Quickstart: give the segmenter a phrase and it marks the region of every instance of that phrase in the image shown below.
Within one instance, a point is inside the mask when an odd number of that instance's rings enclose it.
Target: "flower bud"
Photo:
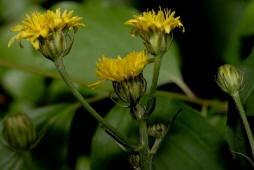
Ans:
[[[243,82],[243,73],[239,71],[233,66],[229,64],[225,64],[227,65],[220,66],[218,71],[217,80],[218,81],[216,81],[219,87],[225,92],[231,95],[235,95],[241,89]]]
[[[148,132],[149,136],[156,137],[154,138],[159,138],[164,137],[167,132],[167,127],[163,124],[160,123],[158,124],[153,125],[148,128]]]
[[[139,169],[140,167],[140,156],[138,155],[130,155],[129,160],[130,164],[132,165],[134,169]]]
[[[141,97],[145,94],[147,84],[141,72],[138,76],[129,78],[130,79],[125,79],[119,82],[115,81],[113,81],[113,85],[114,91],[121,101],[131,104],[130,105],[130,107],[135,106],[139,101]]]
[[[58,57],[63,57],[67,55],[72,47],[73,41],[74,41],[73,37],[70,36],[68,31],[57,30],[53,32],[52,35],[47,38],[40,38],[40,47],[39,49],[42,54],[47,58],[53,60]]]
[[[36,139],[36,131],[34,126],[31,121],[26,114],[22,113],[14,113],[16,114],[11,114],[6,116],[3,121],[3,134],[4,138],[10,147],[16,151],[23,151],[31,149],[31,148],[34,143]]]
[[[163,55],[168,49],[167,35],[166,34],[158,33],[159,32],[155,32],[153,33],[148,38],[148,40],[145,44],[147,50],[150,54],[155,55]]]

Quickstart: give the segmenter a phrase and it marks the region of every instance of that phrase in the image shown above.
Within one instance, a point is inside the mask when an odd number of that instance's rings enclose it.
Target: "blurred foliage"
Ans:
[[[28,114],[39,131],[45,129],[45,136],[39,145],[32,151],[33,169],[64,169],[89,170],[91,165],[91,170],[122,169],[132,169],[128,163],[128,154],[122,152],[116,144],[98,127],[92,140],[87,138],[88,147],[81,144],[76,148],[91,148],[82,153],[75,153],[73,158],[69,158],[71,141],[70,137],[71,133],[78,135],[83,132],[74,129],[74,125],[84,128],[92,134],[96,130],[89,127],[89,121],[85,120],[77,125],[72,124],[72,119],[79,106],[62,81],[57,75],[53,63],[44,58],[27,43],[23,42],[25,48],[21,49],[16,42],[11,49],[6,48],[8,41],[13,34],[8,30],[24,18],[25,14],[35,10],[42,11],[42,6],[51,2],[44,0],[0,0],[0,6],[0,52],[0,104],[2,108],[2,101],[8,101],[6,112],[0,109],[0,114],[8,114],[13,112],[22,111]],[[164,96],[158,98],[157,106],[150,123],[161,122],[168,123],[180,107],[182,110],[169,134],[154,159],[154,168],[158,170],[171,169],[194,169],[222,170],[231,169],[235,166],[239,169],[251,169],[250,163],[244,158],[238,155],[231,157],[230,150],[237,151],[250,156],[248,145],[239,117],[234,105],[230,104],[226,129],[226,115],[218,114],[217,110],[209,109],[206,116],[183,103]],[[75,41],[70,54],[64,59],[67,70],[75,80],[76,84],[84,95],[90,99],[103,98],[112,91],[110,84],[106,83],[94,90],[89,89],[86,85],[98,80],[94,72],[96,67],[95,63],[103,54],[108,57],[124,56],[134,50],[143,50],[142,41],[138,38],[130,37],[130,28],[124,25],[125,21],[139,12],[133,8],[140,6],[141,1],[127,0],[87,0],[83,2],[63,2],[52,5],[51,9],[61,8],[74,9],[76,15],[82,16],[87,27],[79,30],[75,37]],[[254,1],[248,0],[208,0],[203,2],[210,23],[216,49],[212,52],[221,60],[238,65],[240,69],[244,71],[246,76],[245,86],[241,93],[244,105],[252,123],[252,117],[254,113],[252,102],[253,94],[253,64],[254,52],[242,63],[242,58],[248,56],[253,47],[254,27]],[[180,49],[184,50],[184,47],[179,47],[176,41],[164,57],[159,81],[160,85],[172,83],[179,85],[184,83],[180,68],[182,63]],[[126,109],[115,107],[111,108],[112,104],[97,103],[98,108],[115,127],[135,141],[137,137],[137,125]],[[0,144],[0,169],[21,170],[25,163],[20,153],[11,152]],[[153,66],[149,65],[145,70],[145,76],[150,84]],[[230,149],[226,144],[226,136]],[[83,109],[81,114],[87,114]],[[8,99],[1,100],[1,96]],[[232,158],[236,158],[234,164]]]

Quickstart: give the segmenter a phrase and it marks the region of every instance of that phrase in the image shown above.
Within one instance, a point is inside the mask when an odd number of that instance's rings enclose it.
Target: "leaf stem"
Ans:
[[[129,149],[134,150],[137,148],[138,148],[137,145],[129,141],[128,138],[120,134],[118,130],[113,127],[112,125],[96,112],[86,100],[82,96],[74,85],[65,69],[63,62],[63,59],[60,57],[56,59],[55,58],[54,62],[57,69],[62,78],[73,94],[87,111],[97,120],[99,121],[99,122],[109,135],[111,136],[118,142],[122,145]]]
[[[249,125],[246,114],[240,99],[239,92],[235,93],[237,94],[232,95],[233,98],[239,111],[244,127],[249,141],[251,148],[253,157],[254,159],[254,141],[250,126]]]

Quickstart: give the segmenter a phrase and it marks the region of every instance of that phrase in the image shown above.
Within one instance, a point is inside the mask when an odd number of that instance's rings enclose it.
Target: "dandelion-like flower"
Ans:
[[[177,27],[180,28],[182,28],[183,33],[184,32],[184,28],[183,25],[180,20],[180,17],[174,17],[175,13],[175,11],[171,12],[171,11],[167,9],[163,11],[163,10],[160,9],[157,13],[153,10],[151,11],[144,12],[140,15],[139,16],[133,15],[134,19],[131,19],[126,22],[127,25],[129,25],[133,26],[132,35],[133,36],[138,35],[136,34],[141,34],[141,35],[148,32],[159,32],[167,34],[170,34],[171,31]]]
[[[125,79],[129,79],[130,78],[135,77],[141,73],[146,65],[148,64],[148,57],[144,51],[139,51],[141,52],[133,52],[128,55],[124,58],[121,58],[119,55],[116,59],[112,58],[108,58],[104,56],[96,63],[98,70],[95,71],[97,76],[101,78],[102,80],[93,84],[89,85],[92,87],[97,86],[104,82],[108,80],[115,82],[119,82]]]
[[[131,33],[132,37],[133,36],[139,35],[144,41],[144,43],[148,52],[154,55],[163,54],[168,50],[169,44],[167,40],[167,34],[168,36],[171,32],[171,31],[178,27],[179,28],[181,28],[183,32],[185,31],[183,25],[180,20],[180,17],[174,17],[175,13],[175,11],[171,12],[170,10],[166,9],[164,11],[160,9],[157,13],[154,10],[145,12],[138,16],[136,15],[133,16],[133,19],[128,20],[125,24],[129,25],[133,27]]]
[[[97,76],[103,79],[99,81],[88,86],[97,87],[102,83],[108,80],[112,81],[113,87],[116,94],[121,100],[130,104],[130,106],[135,105],[144,94],[146,90],[146,82],[142,74],[144,68],[148,63],[148,55],[143,51],[138,52],[133,52],[128,55],[124,59],[119,56],[116,59],[108,58],[104,56],[99,61],[97,64],[98,70],[95,71]]]
[[[77,16],[72,17],[72,15],[74,11],[67,12],[65,9],[62,15],[59,7],[55,12],[48,10],[44,13],[37,12],[33,12],[31,17],[27,13],[25,20],[22,21],[20,25],[18,25],[14,26],[11,30],[18,33],[9,40],[8,46],[9,48],[13,44],[14,40],[17,40],[20,46],[21,47],[22,47],[21,40],[24,39],[28,40],[33,46],[36,50],[39,50],[40,46],[41,40],[49,38],[50,36],[54,34],[54,32],[61,31],[63,32],[68,31],[72,29],[76,32],[79,26],[85,27],[85,24],[78,22],[83,19],[82,18]]]

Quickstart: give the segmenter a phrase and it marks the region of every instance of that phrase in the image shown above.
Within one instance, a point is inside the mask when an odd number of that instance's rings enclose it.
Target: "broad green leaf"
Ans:
[[[36,8],[39,9],[38,5],[38,1],[44,1],[42,0],[17,0],[19,1],[13,0],[1,0],[0,3],[0,20],[2,20],[5,22],[9,22],[17,19],[21,17],[21,13],[23,16],[25,13],[29,13],[31,10]]]
[[[31,73],[14,70],[9,70],[4,76],[2,82],[4,88],[14,99],[15,100],[22,102],[26,102],[36,104],[41,99],[44,94],[45,89],[44,78],[35,74]]]
[[[29,112],[28,114],[31,118],[31,119],[38,129],[39,130],[43,130],[41,129],[48,125],[47,133],[39,144],[33,151],[33,157],[40,167],[51,170],[55,169],[61,169],[66,165],[66,161],[68,153],[68,146],[69,134],[73,116],[74,116],[76,110],[79,106],[79,104],[57,104],[59,105],[48,106]],[[53,120],[49,125],[47,124],[50,119]]]
[[[227,159],[222,156],[224,141],[222,136],[217,132],[215,128],[208,123],[205,119],[200,116],[200,114],[184,104],[172,100],[166,97],[159,97],[155,111],[152,115],[151,120],[148,124],[159,123],[157,122],[167,123],[171,120],[175,113],[181,108],[182,110],[177,118],[173,127],[168,134],[154,158],[153,166],[155,170],[164,170],[175,169],[180,170],[193,169],[197,170],[201,169],[212,170],[224,170],[228,168],[222,160]],[[131,167],[128,163],[128,155],[122,152],[110,137],[109,137],[99,128],[97,130],[93,139],[91,161],[91,166],[93,170],[122,169],[122,167]],[[106,117],[110,122],[124,134],[134,139],[138,132],[137,127],[137,122],[131,118],[130,113],[128,113],[128,109],[122,109],[118,107],[114,107],[108,114]]]
[[[249,57],[244,61],[242,63],[239,68],[244,74],[244,84],[242,90],[240,91],[240,95],[245,108],[248,115],[250,115],[254,116],[254,107],[252,103],[252,102],[254,98],[254,91],[253,93],[254,87],[254,78],[253,80],[254,72],[254,47]]]
[[[68,149],[68,144],[69,132],[73,116],[76,110],[79,106],[79,104],[58,104],[28,111],[27,113],[36,127],[38,134],[43,134],[45,135],[37,147],[32,151],[33,170],[42,170],[46,169],[50,170],[57,169],[61,169],[66,166],[67,153]],[[16,153],[7,149],[2,143],[4,143],[2,133],[2,120],[0,123],[0,134],[1,138],[0,153],[0,170],[23,170],[26,166],[24,162],[23,158],[20,153]]]
[[[90,170],[90,159],[89,158],[85,156],[80,156],[82,157],[79,157],[77,161],[75,170]]]
[[[241,22],[239,30],[240,30],[241,35],[245,36],[252,35],[254,34],[254,17],[253,19],[254,13],[254,1],[250,1],[250,3],[248,4],[243,17]]]
[[[248,45],[244,43],[244,39],[254,35],[254,31],[253,26],[254,21],[253,17],[254,13],[253,14],[254,7],[254,3],[253,1],[249,1],[243,2],[244,1],[235,2],[235,3],[239,3],[239,6],[235,8],[242,10],[237,10],[238,12],[238,17],[235,18],[236,21],[234,26],[232,26],[231,30],[233,30],[229,36],[224,53],[223,54],[225,58],[227,63],[235,64],[239,64],[243,57],[242,54],[243,45]],[[224,30],[228,31],[227,29]]]

